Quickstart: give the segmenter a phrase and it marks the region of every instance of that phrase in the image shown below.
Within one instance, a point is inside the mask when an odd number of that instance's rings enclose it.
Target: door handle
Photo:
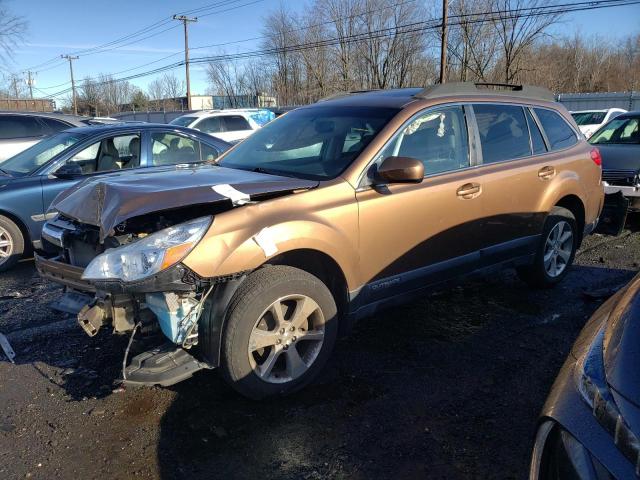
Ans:
[[[546,180],[551,178],[555,175],[556,171],[554,167],[550,166],[546,166],[539,169],[538,173],[538,177],[543,180]]]
[[[476,183],[468,183],[459,187],[456,192],[457,196],[466,199],[472,199],[478,196],[481,192],[481,186]]]

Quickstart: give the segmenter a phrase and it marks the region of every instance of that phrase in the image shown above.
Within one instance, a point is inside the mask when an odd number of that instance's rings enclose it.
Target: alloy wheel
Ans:
[[[4,228],[0,226],[0,264],[4,263],[9,258],[10,258],[13,252],[13,241],[8,231]]]
[[[544,265],[546,273],[553,278],[557,277],[562,274],[569,264],[573,249],[573,231],[571,226],[568,222],[561,220],[553,227],[549,233],[545,243],[544,258]]]
[[[255,324],[250,336],[248,349],[249,361],[254,372],[264,381],[270,383],[284,383],[292,381],[303,375],[312,365],[320,352],[324,339],[324,316],[318,304],[311,298],[305,295],[290,295],[278,299],[265,310]]]

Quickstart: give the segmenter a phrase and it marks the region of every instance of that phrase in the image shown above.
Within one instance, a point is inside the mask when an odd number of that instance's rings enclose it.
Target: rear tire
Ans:
[[[302,270],[287,266],[265,266],[249,275],[233,296],[229,306],[222,345],[221,370],[226,381],[242,395],[255,399],[288,394],[299,390],[313,381],[328,359],[335,343],[338,327],[337,307],[333,297],[324,283],[314,276]]]
[[[10,219],[4,216],[0,215],[0,272],[6,271],[13,267],[23,256],[25,246],[23,234],[18,226]]]
[[[540,242],[535,254],[534,260],[532,265],[517,268],[517,272],[521,279],[534,288],[549,288],[554,286],[558,283],[567,275],[569,268],[573,262],[577,248],[579,239],[576,220],[571,211],[562,207],[554,207],[546,219]]]

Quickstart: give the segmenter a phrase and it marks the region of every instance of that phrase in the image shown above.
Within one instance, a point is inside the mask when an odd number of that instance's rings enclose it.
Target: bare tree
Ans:
[[[533,46],[535,42],[544,36],[548,28],[559,21],[561,15],[557,13],[545,13],[541,8],[550,5],[549,0],[492,0],[494,24],[502,54],[503,82],[512,83],[524,68],[521,60],[525,52]]]
[[[181,97],[185,95],[186,87],[184,80],[180,80],[175,74],[171,73],[165,73],[161,78],[164,90],[164,95],[168,98],[173,99]]]
[[[21,43],[27,28],[27,22],[23,17],[12,14],[8,7],[5,4],[4,0],[0,0],[0,63],[8,63],[13,57],[13,53],[17,45]]]
[[[232,60],[217,60],[207,65],[207,74],[209,83],[217,94],[225,96],[229,101],[230,108],[237,108],[241,106],[241,97],[247,94],[246,89],[246,85],[244,73],[236,61]]]

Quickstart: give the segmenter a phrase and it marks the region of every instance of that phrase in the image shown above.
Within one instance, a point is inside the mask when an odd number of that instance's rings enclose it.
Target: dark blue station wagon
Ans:
[[[42,225],[46,219],[49,205],[59,193],[89,176],[130,169],[172,165],[211,162],[230,147],[228,143],[198,131],[172,125],[130,123],[72,128],[47,138],[0,164],[0,272],[9,269],[31,248],[39,249]]]

